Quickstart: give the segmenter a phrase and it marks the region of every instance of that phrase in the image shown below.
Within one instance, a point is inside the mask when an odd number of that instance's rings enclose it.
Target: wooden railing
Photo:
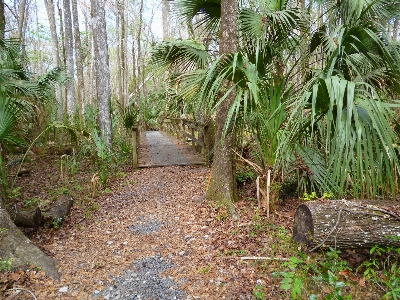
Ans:
[[[134,126],[133,128],[132,126],[132,157],[133,167],[136,168],[138,167],[138,150],[140,137],[139,134],[139,128],[138,126]]]
[[[214,142],[213,131],[211,126],[195,122],[195,121],[182,118],[172,118],[163,120],[162,128],[163,130],[181,140],[183,140],[186,142],[190,142],[193,149],[203,156],[208,163],[210,159],[210,153],[213,147]]]

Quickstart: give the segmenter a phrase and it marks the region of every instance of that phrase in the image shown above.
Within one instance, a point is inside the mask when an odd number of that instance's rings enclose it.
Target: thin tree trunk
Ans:
[[[18,29],[18,38],[22,44],[24,43],[23,38],[24,36],[23,31],[25,20],[26,4],[26,0],[22,0],[20,6],[19,12]]]
[[[170,7],[169,0],[162,0],[162,12],[163,30],[163,39],[164,41],[168,41],[170,38]]]
[[[112,149],[112,130],[110,106],[111,102],[111,93],[110,78],[109,59],[107,37],[105,12],[104,7],[104,1],[100,0],[91,0],[92,21],[93,31],[94,56],[96,75],[96,79],[97,95],[99,111],[99,120],[100,130],[102,137],[105,141],[108,148]]]
[[[5,27],[6,23],[5,16],[5,9],[4,0],[0,0],[0,39],[4,39],[5,35]]]
[[[59,54],[58,39],[56,27],[55,17],[54,4],[53,0],[44,0],[45,4],[48,18],[49,22],[51,35],[52,39],[52,54],[54,66],[56,68],[60,67],[60,59]],[[58,120],[62,120],[63,110],[63,106],[61,86],[58,84],[56,84],[56,90],[57,110],[57,114]]]
[[[75,86],[74,79],[74,64],[73,43],[72,24],[70,0],[63,0],[64,13],[65,33],[65,45],[66,63],[67,73],[70,78],[70,81],[67,87],[67,111],[68,117],[70,122],[73,122],[76,110]]]
[[[77,98],[78,110],[81,117],[83,117],[84,111],[84,84],[83,65],[81,47],[81,40],[79,26],[78,13],[77,4],[77,0],[72,0],[72,13],[74,28],[75,53],[75,57],[77,73]]]
[[[123,102],[126,107],[128,104],[128,49],[127,45],[128,41],[128,34],[127,25],[128,17],[126,14],[127,9],[128,5],[128,1],[124,0],[124,8],[123,12],[122,29],[121,35],[122,41],[122,59],[123,81]]]
[[[59,28],[60,26],[60,38],[62,42],[61,45],[62,45],[62,49],[60,57],[63,66],[64,65],[65,66],[66,65],[66,61],[65,42],[65,37],[63,20],[63,16],[62,9],[60,4],[60,0],[58,0],[57,5],[58,12],[60,23]],[[67,111],[67,101],[65,101],[66,89],[66,88],[62,89],[61,88],[62,98],[63,98],[62,105],[63,103],[62,111],[65,112]],[[62,117],[64,118],[64,114]]]
[[[136,60],[135,43],[133,39],[132,41],[132,91],[135,92],[137,87],[136,70]]]
[[[142,75],[141,64],[141,54],[142,56],[141,49],[141,33],[142,29],[143,9],[143,0],[141,0],[140,4],[139,15],[139,27],[137,37],[137,49],[138,47],[137,54],[137,85],[136,94],[138,101],[137,100],[138,105],[139,113],[141,116],[139,115],[140,122],[142,123],[141,126],[143,126],[144,118],[144,112],[143,112],[140,94],[140,80]]]
[[[224,127],[227,121],[228,112],[236,97],[236,93],[233,90],[228,97],[224,100],[218,108],[216,114],[216,145],[215,154],[212,166],[211,175],[212,173],[211,182],[206,197],[223,204],[227,207],[234,218],[238,217],[235,211],[233,204],[237,197],[235,171],[235,163],[234,150],[236,143],[236,134],[232,124],[229,128],[225,136],[224,133]],[[238,4],[237,1],[225,0],[221,0],[221,22],[220,55],[226,54],[232,52],[236,52],[238,44],[237,19]],[[232,86],[232,82],[227,82],[227,90]]]
[[[394,22],[393,30],[393,34],[392,38],[395,40],[398,40],[398,36],[399,24],[400,19],[398,18],[396,18]]]
[[[122,101],[123,95],[122,97],[123,92],[122,81],[121,59],[121,40],[120,36],[121,18],[122,11],[120,1],[122,0],[116,0],[116,3],[115,3],[117,11],[116,16],[116,45],[117,67],[117,95],[118,103],[122,106]]]

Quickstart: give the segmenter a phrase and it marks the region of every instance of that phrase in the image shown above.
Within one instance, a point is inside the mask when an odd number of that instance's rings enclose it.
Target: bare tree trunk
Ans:
[[[128,49],[127,44],[128,34],[127,25],[128,17],[126,14],[128,4],[127,0],[124,0],[124,10],[121,12],[123,13],[121,39],[122,52],[121,50],[122,58],[121,56],[122,63],[122,67],[123,75],[122,73],[123,83],[123,102],[126,107],[128,104],[128,57],[127,59],[128,53]]]
[[[166,41],[170,39],[170,7],[169,0],[162,0],[162,12],[163,30],[163,40]]]
[[[216,114],[216,149],[211,172],[212,176],[210,186],[205,197],[226,205],[230,212],[234,218],[238,217],[235,211],[233,202],[236,200],[236,194],[235,163],[234,150],[236,143],[236,134],[232,124],[224,137],[224,128],[227,118],[229,110],[237,95],[233,90],[228,97],[224,100],[218,108]],[[238,43],[237,18],[238,5],[237,1],[221,0],[221,12],[220,55],[226,54],[232,52],[236,52]],[[232,83],[227,83],[227,91],[232,85]]]
[[[123,100],[122,102],[123,95],[122,97],[123,92],[122,81],[121,59],[121,37],[120,39],[121,16],[122,12],[120,0],[116,0],[116,4],[115,2],[116,8],[116,43],[117,65],[117,96],[118,102],[122,107]]]
[[[68,117],[70,122],[73,122],[76,110],[75,86],[74,77],[74,64],[73,43],[72,24],[70,0],[63,0],[65,31],[65,45],[66,63],[67,73],[70,78],[70,81],[67,87],[67,93],[66,97],[67,107],[67,111]]]
[[[49,22],[52,40],[52,52],[54,67],[58,68],[59,66],[60,68],[60,62],[58,42],[58,38],[57,34],[55,18],[54,4],[53,0],[45,0],[45,4],[48,18]],[[59,84],[56,84],[56,98],[58,106],[57,109],[57,114],[58,120],[62,120],[63,110],[63,103],[61,87]]]
[[[104,7],[104,1],[100,0],[91,0],[92,21],[93,31],[94,56],[96,75],[95,73],[96,80],[98,105],[99,109],[99,120],[100,130],[102,137],[105,141],[108,148],[112,149],[112,129],[110,108],[111,98],[110,75],[108,50],[105,12]]]
[[[135,43],[133,39],[132,41],[132,91],[135,92],[137,87],[136,70],[136,60]]]
[[[77,0],[72,0],[72,13],[74,28],[75,53],[75,57],[77,73],[77,98],[78,110],[81,117],[83,116],[84,112],[84,84],[83,65],[81,47],[81,39],[80,35],[78,15],[77,4]]]
[[[60,26],[59,24],[60,30],[60,38],[62,42],[62,49],[60,57],[63,66],[64,65],[65,67],[66,63],[66,59],[65,42],[64,26],[63,21],[63,16],[62,9],[60,5],[60,0],[58,0],[57,5],[59,18],[60,20]],[[66,89],[67,88],[65,88],[61,90],[63,100],[62,103],[63,104],[62,111],[65,112],[67,111],[67,101],[65,101]],[[61,116],[64,117],[64,116],[65,115]]]
[[[19,12],[18,29],[18,38],[22,45],[24,42],[23,40],[24,36],[23,31],[25,19],[26,5],[26,0],[22,0],[20,6]]]
[[[5,35],[5,27],[6,23],[5,16],[5,12],[4,7],[5,9],[4,0],[0,0],[0,39],[4,39]]]
[[[139,112],[140,116],[139,114],[140,122],[143,123],[139,125],[143,126],[144,118],[144,114],[141,103],[140,92],[140,80],[142,75],[141,64],[141,54],[142,56],[141,49],[141,35],[143,19],[143,0],[141,0],[140,4],[139,15],[139,27],[137,37],[137,46],[138,50],[137,57],[137,79],[136,94]]]
[[[398,36],[399,24],[400,19],[398,18],[396,18],[394,22],[393,32],[393,36],[391,37],[395,40],[398,40]]]

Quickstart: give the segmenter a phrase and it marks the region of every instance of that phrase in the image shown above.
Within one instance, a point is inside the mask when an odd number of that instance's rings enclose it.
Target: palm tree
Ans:
[[[240,36],[238,52],[218,57],[205,69],[198,69],[179,76],[178,92],[187,101],[192,98],[200,108],[217,108],[235,91],[235,100],[231,103],[225,124],[225,133],[233,126],[247,128],[255,137],[261,156],[259,163],[261,176],[271,169],[273,179],[283,178],[292,179],[296,174],[301,188],[335,192],[337,197],[351,194],[356,197],[366,196],[370,197],[396,191],[398,174],[398,158],[394,146],[398,138],[393,129],[394,108],[393,95],[399,95],[400,52],[385,35],[384,26],[400,9],[399,1],[369,0],[320,1],[321,19],[314,20],[307,17],[310,8],[291,7],[288,1],[271,0],[251,5],[241,5],[239,14]],[[230,89],[223,85],[227,79],[234,84]],[[180,2],[187,5],[202,2],[185,0]]]

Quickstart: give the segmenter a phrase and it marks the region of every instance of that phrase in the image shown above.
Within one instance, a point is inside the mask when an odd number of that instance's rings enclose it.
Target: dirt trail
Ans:
[[[277,215],[268,221],[260,215],[254,220],[254,209],[249,198],[254,196],[254,191],[247,189],[251,193],[236,204],[240,217],[239,223],[231,220],[226,211],[212,203],[201,201],[209,176],[209,169],[203,166],[170,166],[133,170],[126,168],[111,178],[107,189],[95,199],[89,198],[91,173],[86,171],[69,179],[76,185],[71,192],[76,195],[74,207],[60,229],[46,228],[26,232],[32,241],[46,253],[59,261],[60,283],[45,277],[43,271],[32,269],[0,274],[0,299],[31,299],[30,291],[39,299],[176,299],[236,299],[251,299],[255,285],[267,287],[266,297],[273,294],[273,299],[280,299],[279,278],[271,278],[270,272],[258,268],[262,264],[241,261],[240,256],[267,255],[281,243],[271,235],[271,231],[284,224],[287,229],[291,226],[291,220]],[[36,156],[26,167],[32,168],[31,177],[17,179],[18,183],[26,192],[22,197],[39,197],[43,200],[58,191],[64,191],[63,182],[58,179],[59,156]],[[162,295],[161,287],[176,291],[175,296]],[[135,277],[142,276],[142,284],[138,287]],[[22,288],[18,295],[9,287]],[[142,293],[143,298],[133,294],[138,291]],[[149,269],[149,265],[155,265],[155,269]],[[151,288],[154,294],[148,293]]]
[[[48,234],[44,228],[32,235],[32,241],[41,244],[44,251],[59,261],[59,270],[62,276],[61,282],[47,281],[41,272],[32,274],[32,280],[26,287],[32,290],[38,299],[92,299],[102,291],[110,287],[118,288],[126,271],[130,270],[136,272],[134,262],[153,257],[162,257],[173,267],[158,275],[172,279],[185,294],[185,299],[250,299],[252,288],[260,278],[236,257],[223,257],[224,249],[247,249],[248,253],[256,255],[261,245],[255,239],[250,247],[248,236],[243,235],[227,237],[227,232],[239,229],[236,224],[218,219],[219,212],[205,203],[198,203],[198,199],[203,195],[209,172],[207,168],[201,167],[177,166],[176,167],[148,168],[129,173],[126,177],[114,182],[113,192],[96,199],[98,208],[88,213],[77,204],[61,229],[52,232],[52,239],[43,243],[44,235]],[[119,299],[113,297],[104,299]],[[166,297],[160,299],[173,299]]]

